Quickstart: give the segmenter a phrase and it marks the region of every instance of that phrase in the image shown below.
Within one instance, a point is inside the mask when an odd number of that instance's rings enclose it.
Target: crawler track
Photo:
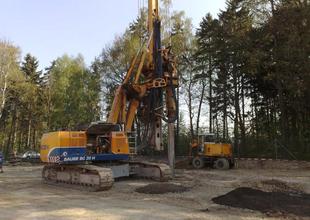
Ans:
[[[172,172],[170,168],[167,164],[159,163],[148,162],[138,161],[132,161],[128,163],[132,166],[135,166],[135,171],[137,176],[139,177],[148,178],[152,179],[156,181],[160,181],[162,182],[170,180],[172,177]]]
[[[114,181],[112,169],[108,167],[104,167],[96,165],[58,165],[48,165],[44,166],[42,173],[42,177],[44,182],[48,184],[61,186],[64,187],[68,187],[80,190],[93,191],[102,191],[109,190],[113,185]],[[169,166],[165,164],[139,161],[130,161],[129,163],[132,174],[138,177],[146,178],[162,182],[167,181],[172,178],[172,174],[171,170]]]
[[[108,190],[112,187],[114,182],[112,170],[110,168],[106,168],[90,165],[46,165],[43,169],[42,173],[42,177],[45,183],[54,185],[69,186],[74,188],[78,188],[82,190],[93,191],[103,191]]]

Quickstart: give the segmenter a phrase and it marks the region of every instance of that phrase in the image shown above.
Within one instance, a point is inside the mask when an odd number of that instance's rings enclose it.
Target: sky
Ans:
[[[82,54],[88,66],[107,44],[111,43],[116,35],[121,35],[128,26],[138,15],[138,4],[144,0],[0,0],[0,39],[7,40],[20,47],[23,57],[27,52],[38,58],[40,70],[49,66],[52,60],[65,54],[73,55]],[[192,18],[193,26],[197,28],[202,18],[209,12],[214,16],[218,15],[219,10],[225,8],[225,0],[173,0],[173,10],[185,11],[187,17]]]

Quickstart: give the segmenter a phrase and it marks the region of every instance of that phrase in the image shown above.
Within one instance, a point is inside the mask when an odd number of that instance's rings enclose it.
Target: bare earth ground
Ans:
[[[239,187],[249,187],[266,191],[271,191],[277,187],[281,190],[284,186],[290,190],[310,193],[310,169],[284,170],[263,170],[235,169],[227,171],[220,171],[207,169],[203,170],[177,170],[176,178],[168,183],[179,184],[190,189],[182,193],[154,194],[144,194],[136,192],[139,187],[143,187],[154,182],[149,180],[135,179],[128,179],[116,182],[111,190],[103,192],[87,192],[47,185],[42,184],[40,174],[42,166],[29,166],[25,167],[18,166],[14,167],[4,167],[5,173],[0,174],[0,219],[106,219],[139,219],[143,220],[148,219],[249,219],[301,219],[301,217],[292,215],[277,217],[270,217],[260,212],[218,205],[212,202],[212,198],[223,195]],[[272,182],[281,183],[273,187]]]

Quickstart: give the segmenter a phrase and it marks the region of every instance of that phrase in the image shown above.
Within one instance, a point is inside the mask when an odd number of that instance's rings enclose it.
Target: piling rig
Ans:
[[[162,120],[168,123],[169,137],[169,161],[173,166],[174,150],[174,123],[177,117],[177,110],[176,89],[178,85],[178,79],[175,60],[170,47],[165,48],[161,46],[161,21],[159,15],[159,9],[158,0],[148,0],[148,37],[133,59],[131,64],[122,83],[116,90],[111,110],[107,122],[94,122],[84,131],[58,131],[44,134],[41,141],[41,159],[45,164],[42,173],[43,180],[50,184],[59,184],[74,187],[85,188],[92,191],[108,190],[112,186],[115,178],[125,177],[133,175],[150,178],[161,181],[165,181],[171,178],[172,173],[171,166],[159,163],[151,163],[147,161],[136,161],[131,159],[127,134],[132,131],[134,119],[138,116],[144,125],[147,146],[159,151],[163,150],[162,131]]]

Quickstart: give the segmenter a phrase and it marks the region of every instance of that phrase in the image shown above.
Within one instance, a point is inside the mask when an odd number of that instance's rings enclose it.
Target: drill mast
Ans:
[[[177,118],[177,104],[176,100],[175,89],[178,85],[178,78],[175,66],[175,61],[170,48],[162,48],[161,43],[161,23],[159,15],[159,7],[158,0],[148,0],[148,39],[133,60],[123,82],[116,91],[111,111],[107,122],[117,124],[124,124],[125,131],[130,132],[133,126],[134,119],[136,116],[140,118],[146,131],[143,136],[148,138],[145,144],[157,151],[163,151],[162,128],[162,119],[172,125]],[[163,115],[165,111],[167,114]]]

